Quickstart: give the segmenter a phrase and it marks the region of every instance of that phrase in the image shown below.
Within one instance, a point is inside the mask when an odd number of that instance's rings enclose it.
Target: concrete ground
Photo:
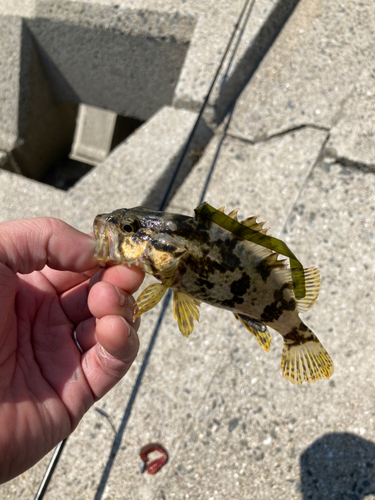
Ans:
[[[316,333],[334,360],[335,372],[331,379],[311,385],[293,386],[280,376],[281,337],[274,331],[271,351],[267,354],[229,312],[202,305],[200,322],[187,340],[180,335],[169,305],[154,338],[162,304],[143,316],[140,332],[141,352],[126,378],[89,411],[68,441],[45,496],[47,500],[67,498],[153,500],[186,499],[375,500],[375,371],[373,358],[375,350],[375,309],[373,296],[375,284],[375,103],[375,6],[372,0],[302,0],[288,3],[287,12],[277,11],[282,1],[256,0],[236,56],[228,73],[229,84],[215,87],[205,119],[211,130],[203,127],[184,167],[184,175],[167,210],[192,215],[212,171],[204,199],[215,207],[240,208],[240,217],[259,214],[271,229],[270,234],[283,238],[305,266],[318,266],[323,280],[318,304],[302,318]],[[170,2],[124,0],[116,6],[194,17],[194,28],[171,104],[162,107],[104,161],[66,193],[0,169],[0,220],[43,215],[55,215],[84,231],[90,231],[96,213],[145,204],[156,208],[190,132],[243,2]],[[0,487],[0,498],[33,498],[48,463],[48,456],[29,471]],[[139,448],[152,441],[163,443],[169,453],[169,463],[155,476],[139,473]],[[34,6],[20,3],[17,15],[33,16]],[[269,32],[276,19],[284,18],[281,31]],[[230,101],[236,104],[220,123],[220,118]],[[154,342],[147,364],[143,364],[150,342]],[[0,13],[9,14],[9,4],[5,2]],[[115,3],[108,0],[102,4],[115,9]]]

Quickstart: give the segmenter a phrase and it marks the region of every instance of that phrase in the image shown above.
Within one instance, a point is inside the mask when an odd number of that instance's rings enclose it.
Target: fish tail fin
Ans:
[[[297,384],[301,384],[306,381],[310,383],[325,378],[330,378],[333,373],[333,363],[331,358],[315,334],[302,323],[303,328],[299,330],[294,329],[293,332],[284,337],[285,342],[283,348],[281,363],[281,368],[283,376],[292,383]]]

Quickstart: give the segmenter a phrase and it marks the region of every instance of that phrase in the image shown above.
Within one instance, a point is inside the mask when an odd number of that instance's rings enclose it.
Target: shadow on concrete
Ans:
[[[315,441],[300,457],[301,481],[302,500],[360,500],[375,496],[375,444],[369,441],[349,433],[330,433]]]

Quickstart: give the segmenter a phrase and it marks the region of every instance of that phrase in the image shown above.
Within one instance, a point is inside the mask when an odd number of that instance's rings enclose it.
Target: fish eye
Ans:
[[[134,233],[136,232],[138,228],[138,223],[137,225],[136,221],[130,222],[128,221],[120,225],[120,227],[121,231],[125,233]]]

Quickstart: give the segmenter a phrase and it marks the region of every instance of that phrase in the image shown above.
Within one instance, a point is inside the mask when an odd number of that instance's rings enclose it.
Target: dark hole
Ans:
[[[111,147],[111,151],[122,142],[144,123],[144,122],[135,118],[120,116],[122,115],[118,115],[116,121]]]

